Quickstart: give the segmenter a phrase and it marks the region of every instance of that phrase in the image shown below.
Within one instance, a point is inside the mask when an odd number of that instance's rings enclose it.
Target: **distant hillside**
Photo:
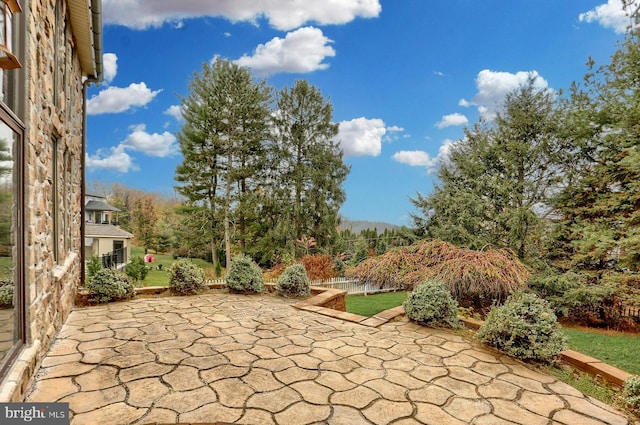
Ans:
[[[377,222],[358,220],[352,220],[342,217],[342,222],[339,228],[343,230],[349,229],[353,232],[357,234],[366,229],[376,229],[378,233],[382,233],[386,229],[392,230],[400,228],[400,226],[394,225],[389,223],[381,222]]]

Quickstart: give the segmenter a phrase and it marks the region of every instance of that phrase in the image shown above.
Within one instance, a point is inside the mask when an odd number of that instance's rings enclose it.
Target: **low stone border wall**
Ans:
[[[601,361],[573,350],[566,350],[560,353],[561,359],[574,367],[597,377],[600,377],[610,383],[622,388],[625,380],[631,376],[631,374]],[[460,320],[469,328],[476,330],[480,328],[484,322],[476,319],[459,317]]]

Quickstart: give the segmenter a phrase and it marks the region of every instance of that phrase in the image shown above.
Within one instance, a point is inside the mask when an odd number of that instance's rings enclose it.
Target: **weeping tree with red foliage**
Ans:
[[[437,279],[443,281],[460,305],[483,309],[489,307],[495,302],[502,302],[512,293],[526,288],[529,272],[525,265],[510,251],[504,249],[483,251],[476,251],[457,247],[441,240],[422,241],[408,247],[397,248],[380,256],[369,258],[347,272],[348,276],[357,278],[362,281],[386,287],[401,285],[409,290],[427,279]]]

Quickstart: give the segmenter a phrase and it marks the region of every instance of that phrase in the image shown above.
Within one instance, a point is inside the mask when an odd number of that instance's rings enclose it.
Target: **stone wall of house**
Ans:
[[[26,235],[25,239],[27,340],[28,345],[9,371],[0,394],[0,401],[21,401],[42,358],[72,309],[81,274],[80,253],[81,248],[82,120],[82,79],[79,60],[73,46],[70,23],[64,23],[67,13],[65,0],[21,0],[27,24],[26,54],[23,62],[27,84],[25,155],[25,204]]]

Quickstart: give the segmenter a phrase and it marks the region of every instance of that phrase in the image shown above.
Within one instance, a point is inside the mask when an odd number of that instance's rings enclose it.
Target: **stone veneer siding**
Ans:
[[[22,401],[34,375],[51,342],[72,309],[81,274],[80,253],[81,248],[82,122],[82,78],[79,59],[75,50],[69,22],[65,23],[67,15],[66,2],[62,0],[20,0],[26,20],[26,49],[23,61],[23,70],[26,74],[27,94],[25,124],[25,209],[26,325],[27,345],[12,366],[2,383],[0,401]],[[54,152],[53,137],[57,139],[58,151]],[[57,155],[57,169],[54,170],[54,155]],[[56,3],[63,9],[56,15]],[[54,222],[57,218],[57,236]],[[57,193],[52,193],[57,184]],[[57,255],[53,244],[57,244]]]

